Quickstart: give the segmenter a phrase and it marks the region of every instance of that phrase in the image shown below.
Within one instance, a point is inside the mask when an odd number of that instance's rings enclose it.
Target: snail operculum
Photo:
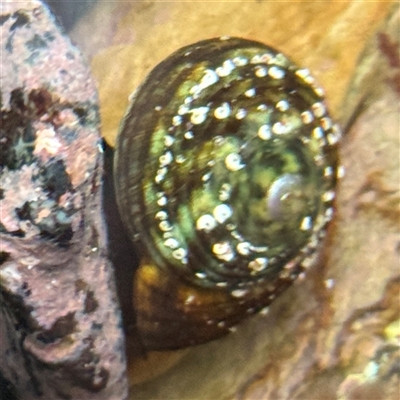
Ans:
[[[260,43],[236,38],[206,40],[179,50],[156,67],[137,91],[123,124],[117,143],[115,183],[120,210],[133,238],[139,236],[145,258],[166,274],[174,274],[194,291],[198,290],[201,295],[189,294],[195,297],[200,310],[200,299],[209,290],[224,294],[225,305],[240,299],[240,312],[260,309],[270,302],[271,294],[278,292],[303,270],[302,263],[312,255],[324,233],[327,223],[332,217],[338,166],[337,145],[340,133],[328,115],[322,92],[306,70],[298,68],[282,54]],[[234,310],[214,318],[215,325],[235,314]],[[168,295],[168,289],[163,288],[164,295]]]

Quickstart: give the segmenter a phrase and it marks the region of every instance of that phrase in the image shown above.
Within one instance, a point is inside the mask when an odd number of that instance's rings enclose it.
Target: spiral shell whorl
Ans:
[[[322,91],[307,70],[299,68],[282,54],[261,43],[235,38],[206,40],[179,50],[156,67],[135,94],[118,138],[115,167],[115,180],[119,206],[132,237],[139,237],[145,256],[160,268],[176,273],[188,282],[203,288],[224,288],[234,297],[241,297],[256,287],[288,278],[293,279],[302,271],[302,264],[315,250],[332,215],[338,166],[337,148],[340,132],[327,113]]]

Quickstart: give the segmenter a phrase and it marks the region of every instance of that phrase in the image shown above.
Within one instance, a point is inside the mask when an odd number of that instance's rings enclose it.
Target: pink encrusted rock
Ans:
[[[6,382],[11,393],[18,399],[110,399],[121,400],[126,399],[125,354],[120,312],[116,298],[112,266],[107,258],[107,247],[101,200],[102,154],[96,89],[79,52],[60,31],[48,9],[39,1],[21,1],[5,0],[0,5],[1,52],[0,117],[0,284],[1,293],[0,344],[0,382]]]

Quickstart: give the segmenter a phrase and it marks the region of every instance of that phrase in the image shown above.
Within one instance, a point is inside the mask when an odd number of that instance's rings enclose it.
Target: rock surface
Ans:
[[[0,139],[1,145],[0,188],[0,285],[1,293],[0,344],[0,367],[2,378],[2,398],[31,399],[39,398],[80,400],[89,399],[125,399],[127,394],[124,343],[115,291],[112,266],[107,258],[107,247],[101,200],[102,156],[97,93],[88,69],[79,52],[59,29],[47,8],[37,0],[23,2],[3,1],[0,8],[1,48],[1,92]]]

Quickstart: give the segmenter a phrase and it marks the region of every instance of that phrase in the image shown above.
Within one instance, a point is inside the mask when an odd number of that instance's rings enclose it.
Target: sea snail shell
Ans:
[[[258,42],[236,38],[217,38],[199,42],[179,50],[155,67],[134,95],[117,140],[114,168],[114,178],[119,210],[129,233],[141,253],[142,261],[134,282],[134,304],[138,328],[144,345],[154,349],[177,348],[202,343],[224,335],[243,318],[264,308],[303,271],[319,243],[332,216],[338,170],[337,143],[341,134],[328,115],[322,91],[306,69],[299,68],[280,52]]]

